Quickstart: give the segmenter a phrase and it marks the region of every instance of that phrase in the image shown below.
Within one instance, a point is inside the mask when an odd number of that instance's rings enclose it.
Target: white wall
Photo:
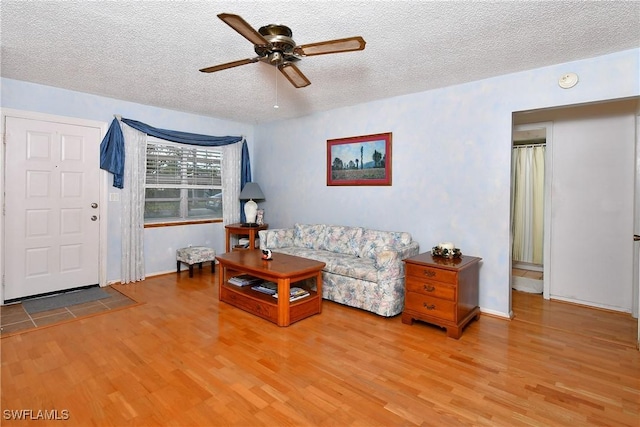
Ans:
[[[103,121],[108,125],[113,119],[113,114],[147,123],[156,127],[217,136],[234,135],[244,135],[247,139],[250,155],[254,155],[253,126],[245,124],[185,113],[83,93],[3,78],[0,82],[2,86],[0,106],[4,108],[45,113],[54,115]],[[145,267],[147,275],[176,270],[175,249],[189,244],[210,246],[222,253],[225,248],[224,238],[225,234],[222,223],[167,227],[145,229]],[[107,278],[108,282],[119,281],[121,256],[120,237],[121,224],[120,203],[112,200],[108,206]],[[119,196],[121,191],[111,186],[113,178],[109,177],[109,193]],[[252,163],[252,170],[260,168]],[[7,176],[6,181],[10,182],[11,178]]]
[[[453,241],[465,253],[483,258],[480,273],[480,304],[483,311],[503,316],[510,315],[510,187],[512,112],[522,111],[636,96],[640,94],[639,83],[638,48],[606,56],[507,75],[481,81],[334,110],[298,119],[257,126],[255,160],[260,167],[254,178],[262,187],[267,200],[260,204],[271,227],[287,227],[297,222],[360,225],[387,230],[410,231],[425,252],[439,241]],[[392,187],[326,187],[326,139],[393,132],[392,164],[394,181]],[[570,70],[580,76],[580,84],[569,90],[558,87],[558,78]]]

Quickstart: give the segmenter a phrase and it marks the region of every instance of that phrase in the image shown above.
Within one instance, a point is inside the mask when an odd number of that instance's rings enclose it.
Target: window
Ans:
[[[188,221],[200,219],[221,219],[223,206],[222,201],[222,152],[215,147],[204,147],[173,143],[159,139],[148,137],[147,146],[144,223],[175,221]]]

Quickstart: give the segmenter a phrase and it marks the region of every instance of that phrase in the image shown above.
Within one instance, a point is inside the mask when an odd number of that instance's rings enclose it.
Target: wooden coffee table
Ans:
[[[247,250],[230,252],[215,256],[220,263],[219,276],[219,300],[275,323],[279,326],[288,326],[292,323],[322,312],[322,275],[321,271],[325,263],[313,260],[285,254],[273,253],[273,259],[269,261],[262,260],[260,250]],[[278,287],[278,298],[253,290],[250,286],[240,287],[228,283],[228,279],[239,274],[249,274],[276,283]],[[289,292],[292,284],[311,277],[316,277],[316,290],[307,289],[311,295],[293,302],[289,302]],[[294,286],[305,287],[300,284]]]

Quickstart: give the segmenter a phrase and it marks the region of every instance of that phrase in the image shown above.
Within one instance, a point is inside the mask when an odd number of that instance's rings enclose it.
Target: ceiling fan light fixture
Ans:
[[[269,61],[272,65],[279,66],[283,59],[282,54],[279,52],[274,52],[270,55],[269,56]]]

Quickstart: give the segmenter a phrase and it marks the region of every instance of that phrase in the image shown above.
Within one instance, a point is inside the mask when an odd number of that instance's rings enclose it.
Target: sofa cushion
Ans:
[[[376,282],[378,279],[378,272],[374,265],[374,260],[366,258],[360,258],[356,256],[350,256],[333,252],[327,252],[323,251],[324,254],[329,254],[324,257],[325,266],[324,271],[339,275],[361,280],[372,282]]]
[[[355,227],[328,225],[325,229],[325,235],[324,242],[320,245],[320,249],[348,255],[358,256],[360,251],[360,247],[362,243],[362,237],[365,230],[361,227]]]
[[[333,252],[308,248],[291,247],[287,248],[280,248],[274,249],[274,258],[279,253],[283,253],[311,259],[325,263],[324,272],[350,277],[356,279],[374,282],[378,280],[378,273],[374,265],[375,261],[371,259],[360,258],[355,256],[342,254]]]
[[[363,234],[362,241],[363,243],[360,251],[359,256],[363,258],[369,258],[376,259],[377,253],[384,250],[393,249],[410,244],[412,240],[410,233],[404,232],[394,232],[365,229]]]
[[[294,246],[302,248],[308,248],[319,249],[324,241],[325,231],[326,225],[322,224],[294,224]]]

